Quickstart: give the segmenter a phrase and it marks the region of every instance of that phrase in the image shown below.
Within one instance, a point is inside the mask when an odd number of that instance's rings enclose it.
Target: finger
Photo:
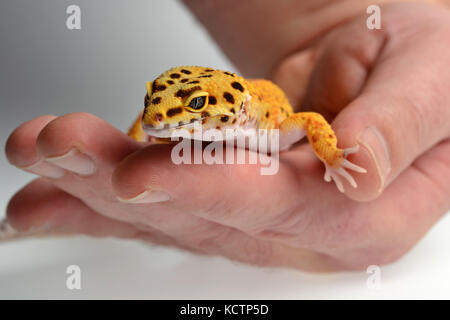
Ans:
[[[71,173],[52,182],[57,186],[76,197],[81,199],[95,211],[104,213],[110,217],[135,224],[137,223],[149,225],[175,237],[190,236],[199,230],[220,229],[222,227],[189,215],[181,216],[175,211],[167,211],[164,205],[157,204],[151,207],[132,207],[118,200],[112,191],[111,182],[111,175],[118,163],[130,154],[141,148],[142,145],[132,140],[124,134],[101,119],[87,113],[75,113],[57,118],[44,127],[37,138],[36,147],[41,158]],[[167,195],[161,193],[157,194],[159,201],[167,200]]]
[[[366,80],[371,68],[379,53],[384,44],[385,38],[385,33],[377,30],[373,31],[367,29],[359,21],[356,23],[351,23],[337,28],[326,37],[321,44],[316,59],[316,64],[311,74],[304,98],[301,107],[301,111],[315,111],[321,113],[327,120],[331,121],[339,111],[349,104],[358,95]]]
[[[138,143],[134,141],[118,130],[101,119],[86,113],[75,113],[59,117],[43,117],[32,120],[17,128],[9,138],[7,143],[6,152],[11,163],[30,172],[52,179],[53,183],[67,192],[87,202],[95,210],[107,204],[110,199],[116,200],[111,194],[110,176],[116,164],[130,153],[141,147]]]
[[[10,200],[7,210],[7,222],[14,232],[9,234],[9,239],[33,236],[52,235],[62,235],[81,234],[96,237],[114,237],[135,239],[144,238],[155,243],[168,245],[176,242],[165,235],[153,230],[141,230],[135,226],[99,215],[78,199],[57,188],[48,182],[42,179],[36,179],[21,190]],[[5,236],[1,240],[7,240]]]
[[[83,199],[90,207],[99,212],[103,212],[105,207],[109,207],[117,202],[111,191],[110,176],[116,165],[129,154],[141,148],[140,144],[131,139],[123,133],[98,117],[87,113],[73,113],[56,118],[43,127],[37,135],[24,137],[35,141],[35,151],[43,161],[63,171],[63,175],[51,181],[55,185],[79,199]],[[107,210],[111,217],[124,219],[124,217],[115,217],[116,211],[112,210]]]
[[[101,169],[106,162],[108,164],[117,162],[141,147],[138,143],[134,141],[117,129],[113,127],[103,120],[97,117],[87,113],[73,113],[58,118],[47,124],[38,135],[36,144],[37,152],[47,161],[64,169],[82,176],[93,176],[99,172],[96,172],[97,166]]]

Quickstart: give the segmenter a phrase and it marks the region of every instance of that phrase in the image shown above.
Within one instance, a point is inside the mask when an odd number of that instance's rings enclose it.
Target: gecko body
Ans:
[[[170,69],[151,82],[147,82],[147,92],[144,100],[145,108],[129,131],[129,136],[138,141],[158,141],[169,138],[176,129],[182,128],[188,130],[194,138],[195,131],[199,128],[203,131],[207,130],[244,132],[248,135],[249,131],[257,133],[261,129],[270,130],[279,129],[279,149],[285,149],[306,136],[318,158],[324,163],[326,169],[324,177],[326,181],[334,180],[340,192],[344,191],[341,178],[345,179],[354,187],[358,186],[346,169],[362,173],[367,171],[347,160],[347,155],[358,152],[358,146],[346,149],[337,148],[337,139],[330,125],[320,114],[313,112],[305,112],[295,113],[283,91],[271,81],[260,79],[245,79],[233,73],[206,67],[190,66],[182,66]]]

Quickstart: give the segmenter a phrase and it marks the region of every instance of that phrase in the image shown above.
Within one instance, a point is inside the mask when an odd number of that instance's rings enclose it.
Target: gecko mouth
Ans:
[[[159,126],[155,126],[147,124],[143,124],[143,128],[145,132],[149,135],[160,138],[170,138],[174,130],[179,129],[186,129],[188,130],[194,128],[195,124],[202,121],[205,118],[201,118],[197,119],[191,119],[189,122],[185,121],[181,121],[177,123],[169,124],[162,124],[162,122]]]
[[[185,129],[189,131],[194,128],[196,124],[200,123],[203,127],[202,121],[207,118],[202,117],[195,119],[195,118],[188,121],[181,121],[177,123],[169,124],[164,124],[160,123],[157,127],[149,124],[143,124],[143,129],[148,135],[160,138],[170,138],[173,132],[177,129]],[[245,109],[246,105],[250,102],[250,96],[248,96],[246,100],[241,103],[240,110],[238,117],[239,118],[245,113]],[[215,115],[214,118],[219,118],[226,115]]]

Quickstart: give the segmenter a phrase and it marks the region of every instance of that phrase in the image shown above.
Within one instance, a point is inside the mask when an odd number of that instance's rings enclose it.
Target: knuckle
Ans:
[[[282,212],[276,217],[269,222],[265,222],[263,226],[257,227],[247,232],[252,235],[258,238],[265,239],[274,240],[291,243],[298,245],[301,243],[304,244],[306,239],[305,235],[309,230],[312,223],[311,215],[306,212],[298,205],[287,209]]]

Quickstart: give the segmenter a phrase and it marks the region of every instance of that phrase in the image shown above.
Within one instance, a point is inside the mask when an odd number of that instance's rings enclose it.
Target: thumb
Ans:
[[[390,19],[389,14],[385,14],[384,21],[391,21],[390,25],[385,26],[383,46],[373,61],[366,61],[370,74],[358,94],[357,98],[352,101],[338,114],[333,123],[336,133],[343,145],[359,144],[363,149],[355,157],[355,162],[360,164],[368,170],[368,174],[358,181],[359,189],[348,189],[347,195],[356,200],[370,200],[376,197],[406,168],[411,165],[416,158],[439,142],[450,136],[450,107],[450,96],[446,87],[450,81],[450,61],[440,54],[449,51],[450,44],[447,40],[450,35],[448,22],[446,27],[421,28],[421,23],[443,20],[438,15],[443,13],[422,6],[422,9],[413,11],[417,17],[413,21],[418,27],[413,34],[404,27],[398,29],[398,19]],[[353,27],[362,29],[361,22],[355,22]],[[351,54],[341,61],[347,62],[353,58]],[[367,33],[373,32],[366,29]]]

